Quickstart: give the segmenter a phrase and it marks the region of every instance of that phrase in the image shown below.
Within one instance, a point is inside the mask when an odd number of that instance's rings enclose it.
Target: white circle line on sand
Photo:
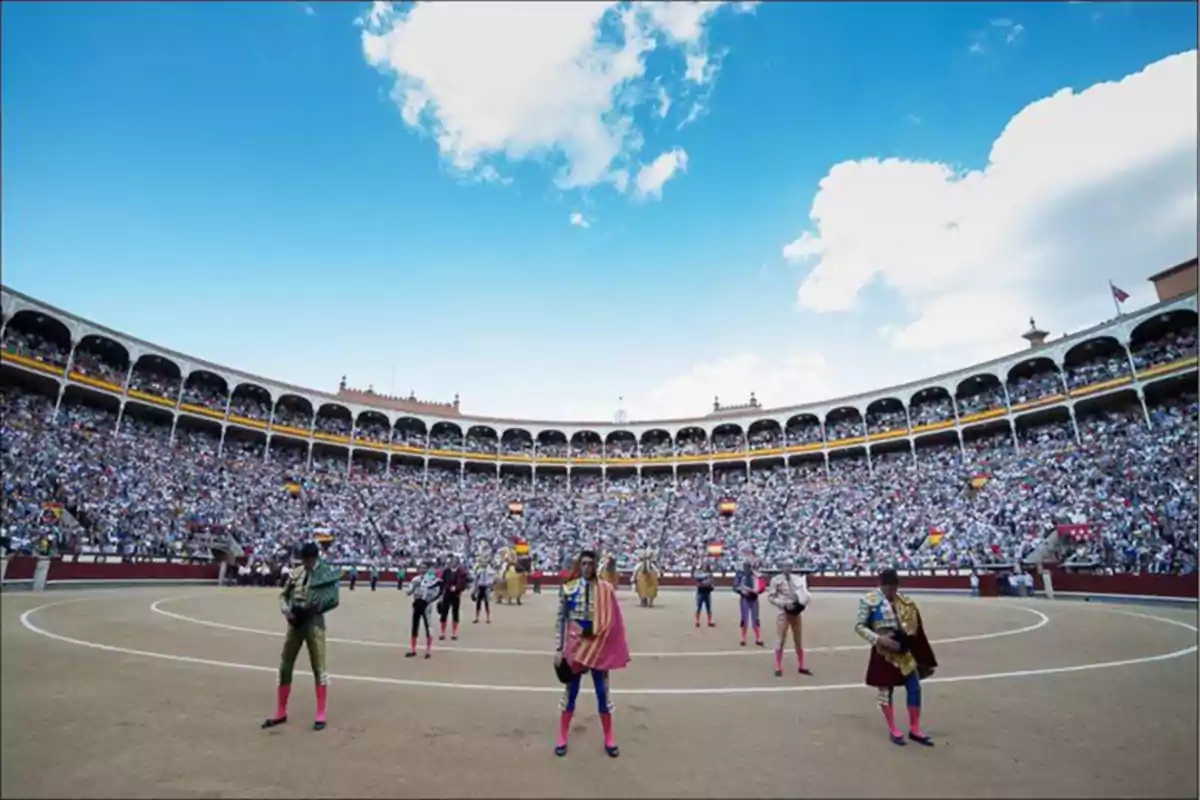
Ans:
[[[96,650],[183,663],[259,672],[276,673],[277,667],[222,661],[133,649],[82,640],[48,631],[34,624],[30,617],[44,609],[83,601],[77,598],[40,605],[21,614],[20,621],[23,627],[38,635],[65,643]],[[1169,653],[1121,660],[1060,667],[1029,669],[1003,672],[928,678],[924,684],[952,683],[1064,674],[1167,661],[1198,652],[1198,645],[1193,645]],[[688,688],[653,688],[611,689],[612,694],[630,696],[717,696],[832,691],[865,688],[861,683],[787,686]],[[519,693],[562,693],[562,686],[497,685],[442,682],[360,675],[330,674],[331,679],[407,687]],[[1198,632],[1197,627],[1177,620],[1133,612],[1112,611],[1184,628],[1194,633]]]
[[[158,599],[149,606],[151,611],[169,618],[189,623],[237,632],[282,638],[283,632],[251,628],[192,617],[165,610],[160,606],[167,602],[205,597],[210,595],[192,595]],[[936,645],[987,640],[1023,634],[1039,629],[1049,623],[1049,618],[1040,611],[1015,605],[1006,607],[1036,616],[1038,621],[1025,627],[1003,631],[932,640],[931,644]],[[675,652],[633,652],[630,656],[640,658],[684,658],[734,656],[755,656],[772,655],[771,648],[755,649]],[[464,647],[454,643],[442,645],[443,652],[455,652],[479,654],[534,656],[552,656],[555,652],[548,650]],[[328,642],[361,646],[393,648],[399,649],[407,646],[403,643],[374,640],[363,640],[328,637]],[[806,647],[805,653],[866,650],[870,647],[865,644]]]

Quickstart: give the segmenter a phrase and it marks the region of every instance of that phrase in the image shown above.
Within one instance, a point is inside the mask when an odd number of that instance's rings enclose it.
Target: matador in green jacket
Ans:
[[[306,646],[314,676],[317,708],[313,730],[323,730],[326,725],[327,675],[326,656],[326,625],[324,615],[338,606],[340,570],[320,559],[320,551],[316,543],[308,542],[300,549],[301,565],[293,571],[280,596],[280,608],[289,626],[282,651],[278,675],[277,706],[274,716],[264,721],[262,728],[271,728],[287,721],[287,706],[291,688],[294,665],[302,646]]]

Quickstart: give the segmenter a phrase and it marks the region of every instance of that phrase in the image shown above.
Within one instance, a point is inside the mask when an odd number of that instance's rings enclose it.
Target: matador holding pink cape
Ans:
[[[604,735],[604,749],[608,756],[615,758],[620,754],[613,735],[612,716],[613,708],[609,691],[610,671],[622,669],[628,665],[630,657],[623,619],[614,587],[609,583],[598,578],[596,568],[597,557],[595,550],[583,550],[574,560],[561,586],[556,631],[555,672],[566,688],[560,704],[560,728],[555,750],[557,757],[565,756],[568,749],[568,735],[584,673],[590,673],[596,693],[599,715]]]

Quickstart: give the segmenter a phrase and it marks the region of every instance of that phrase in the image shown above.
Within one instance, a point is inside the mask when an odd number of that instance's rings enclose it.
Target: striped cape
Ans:
[[[577,625],[572,624],[569,630],[567,648],[568,658],[576,671],[591,670],[607,671],[624,668],[631,661],[623,619],[614,587],[602,580],[593,583],[596,593],[592,637],[583,637]]]

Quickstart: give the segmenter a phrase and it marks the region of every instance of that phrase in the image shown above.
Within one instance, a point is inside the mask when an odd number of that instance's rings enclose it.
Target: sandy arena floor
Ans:
[[[272,710],[276,666],[284,628],[273,590],[176,587],[2,596],[0,791],[3,797],[456,796],[615,796],[737,797],[818,795],[1184,797],[1197,795],[1197,613],[1178,609],[1035,601],[978,600],[918,595],[942,667],[925,688],[924,726],[938,740],[936,749],[890,745],[871,690],[860,685],[867,655],[852,631],[856,594],[818,593],[804,619],[812,678],[797,675],[791,656],[783,679],[773,678],[770,649],[739,648],[734,596],[717,592],[717,628],[693,628],[690,592],[665,592],[654,609],[642,609],[625,589],[621,595],[634,661],[613,679],[620,759],[604,756],[593,696],[585,682],[566,759],[552,755],[560,691],[551,670],[553,595],[527,596],[525,605],[494,608],[492,625],[464,623],[460,642],[436,643],[432,660],[404,659],[410,603],[392,584],[373,593],[360,584],[330,617],[329,729],[311,731],[314,699],[305,655],[298,662],[288,725],[265,732],[258,725]]]

